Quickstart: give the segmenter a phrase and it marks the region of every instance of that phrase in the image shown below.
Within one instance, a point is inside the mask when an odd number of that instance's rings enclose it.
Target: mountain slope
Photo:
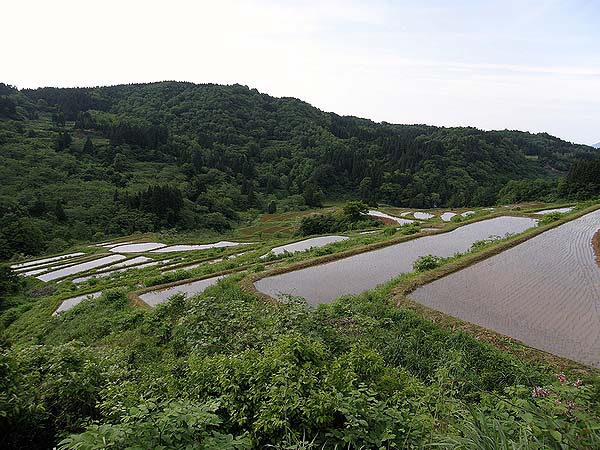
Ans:
[[[356,198],[412,207],[483,205],[495,203],[499,190],[510,180],[550,178],[567,171],[574,158],[594,154],[591,147],[572,144],[548,135],[508,131],[486,132],[472,128],[441,128],[424,125],[396,125],[324,112],[295,98],[274,98],[243,86],[165,82],[157,83],[69,89],[47,88],[20,91],[0,84],[0,173],[4,182],[0,190],[0,231],[0,258],[19,252],[34,253],[42,246],[58,250],[66,241],[171,227],[225,229],[235,222],[242,211],[266,209],[271,204],[283,210],[318,205],[322,198]]]

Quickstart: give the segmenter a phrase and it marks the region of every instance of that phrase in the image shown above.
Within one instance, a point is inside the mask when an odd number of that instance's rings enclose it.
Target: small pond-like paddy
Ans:
[[[435,215],[430,213],[422,212],[414,212],[413,217],[417,218],[415,219],[428,220],[432,218],[436,216]]]
[[[449,222],[453,217],[457,215],[456,213],[450,212],[444,212],[444,213],[440,215],[441,220],[445,222]]]
[[[158,249],[166,246],[167,244],[151,242],[146,243],[138,243],[121,245],[114,247],[110,248],[109,251],[117,253],[138,253],[150,251]]]
[[[427,236],[323,264],[265,278],[257,281],[255,285],[258,290],[275,298],[282,298],[285,294],[304,297],[310,303],[314,305],[328,302],[342,295],[362,293],[390,280],[403,273],[412,271],[412,266],[419,256],[430,254],[445,257],[451,256],[458,252],[468,251],[473,243],[494,235],[503,236],[509,233],[519,233],[537,224],[536,220],[530,218],[505,216],[468,224],[450,232]]]
[[[343,241],[349,239],[347,236],[321,236],[319,237],[311,238],[277,247],[273,248],[269,253],[280,255],[286,253],[294,253],[304,251],[313,248],[319,248],[332,243]],[[261,256],[261,258],[265,258],[269,254]]]
[[[370,216],[382,218],[392,220],[399,224],[400,225],[410,224],[414,222],[413,220],[395,217],[379,211],[373,210],[369,210],[367,214]]]
[[[567,213],[573,210],[575,208],[573,207],[563,207],[565,208],[561,208],[549,209],[536,212],[533,214],[540,215],[544,215],[552,213]]]
[[[54,312],[53,315],[56,315],[62,312],[70,309],[87,299],[95,299],[101,296],[102,292],[96,292],[94,293],[86,294],[70,298],[64,300]]]
[[[152,307],[165,302],[174,295],[179,294],[184,294],[188,296],[196,295],[202,293],[206,288],[215,284],[220,280],[226,276],[222,275],[189,283],[173,286],[165,289],[152,291],[142,294],[139,297],[147,304]]]

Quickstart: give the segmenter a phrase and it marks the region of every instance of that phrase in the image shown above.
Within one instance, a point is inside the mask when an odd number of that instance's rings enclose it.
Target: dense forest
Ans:
[[[273,97],[243,86],[165,82],[92,88],[20,90],[0,83],[0,260],[19,254],[35,255],[45,251],[59,251],[76,241],[168,228],[228,230],[244,215],[320,206],[325,200],[360,199],[368,204],[383,203],[414,208],[476,206],[533,200],[582,199],[600,194],[598,152],[591,147],[569,143],[549,135],[509,131],[483,131],[473,128],[441,128],[424,125],[397,125],[323,112],[298,99]]]

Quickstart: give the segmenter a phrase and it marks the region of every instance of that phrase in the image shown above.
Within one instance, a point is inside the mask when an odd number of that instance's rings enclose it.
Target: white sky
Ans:
[[[0,81],[22,88],[44,86],[86,86],[169,80],[249,85],[271,95],[298,97],[324,110],[395,123],[421,123],[450,126],[474,126],[485,129],[520,129],[534,132],[545,131],[571,141],[591,144],[600,141],[600,0],[325,1],[226,1],[4,0],[2,7]]]

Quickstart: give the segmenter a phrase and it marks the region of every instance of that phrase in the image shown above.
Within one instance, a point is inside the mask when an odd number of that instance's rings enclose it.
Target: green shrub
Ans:
[[[422,272],[434,269],[441,265],[443,260],[441,257],[432,255],[425,255],[419,257],[413,264],[413,270],[418,272]]]
[[[554,212],[543,215],[538,221],[538,226],[543,226],[554,222],[561,219],[561,218],[565,216],[565,214],[557,212]]]

